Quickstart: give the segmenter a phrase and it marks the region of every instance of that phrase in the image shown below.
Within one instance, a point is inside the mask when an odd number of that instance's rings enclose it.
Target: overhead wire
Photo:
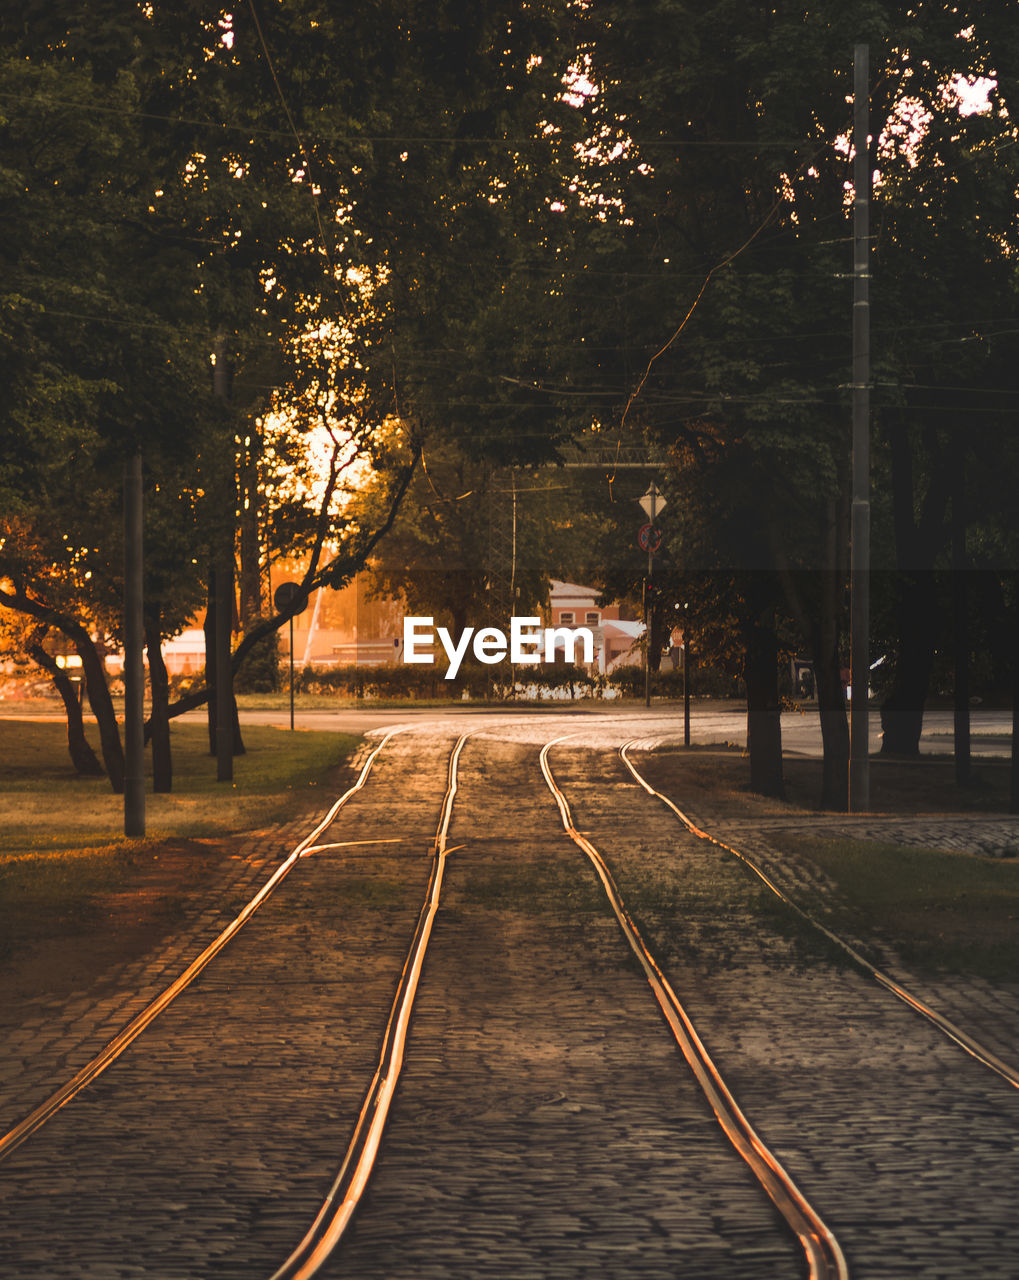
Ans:
[[[144,119],[156,122],[281,139],[294,137],[293,127],[287,130],[265,128],[257,124],[132,110],[39,93],[28,95],[0,88],[0,99],[25,103],[39,103],[131,119]],[[514,136],[384,134],[315,130],[304,130],[302,136],[315,142],[328,143],[332,142],[406,145],[411,144],[463,146],[504,146],[545,145],[552,141],[566,143],[572,147],[579,143],[558,133]],[[706,140],[664,138],[631,140],[642,148],[669,147],[768,150],[798,148],[810,143],[809,139],[779,139],[767,142],[750,142],[744,139],[718,139]]]
[[[282,107],[303,160],[308,178],[307,188],[312,198],[319,233],[327,263],[331,273],[333,268],[331,250],[326,236],[315,182],[313,178],[311,162],[303,140],[289,107],[276,71],[253,0],[248,0],[249,9],[257,32],[264,57],[269,69]]]

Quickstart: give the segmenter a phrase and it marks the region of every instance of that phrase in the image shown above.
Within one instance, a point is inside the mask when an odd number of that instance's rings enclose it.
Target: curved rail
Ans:
[[[196,958],[191,964],[70,1080],[37,1107],[23,1120],[0,1139],[0,1160],[4,1159],[116,1061],[137,1038],[184,990],[241,929],[303,856],[321,849],[314,843],[334,820],[338,812],[364,785],[379,754],[394,736],[414,726],[402,725],[388,732],[367,758],[356,781],[331,807],[316,827],[279,866],[270,878],[234,919]]]
[[[457,764],[470,732],[459,738],[449,760],[448,782],[433,848],[433,859],[427,891],[394,1000],[383,1039],[379,1063],[364,1100],[346,1155],[335,1179],[307,1233],[284,1264],[273,1275],[271,1280],[305,1280],[315,1274],[330,1256],[348,1226],[365,1189],[373,1169],[401,1069],[411,1013],[441,891],[446,856],[454,850],[447,847],[448,830],[457,788]]]
[[[575,828],[567,799],[556,782],[547,758],[551,747],[567,739],[561,737],[545,745],[538,757],[542,772],[559,809],[564,830],[592,862],[624,934],[644,973],[680,1048],[729,1141],[745,1161],[802,1245],[808,1261],[810,1280],[848,1280],[848,1267],[836,1238],[750,1124],[732,1096],[691,1021],[640,934],[628,912],[606,863],[592,843]]]
[[[699,827],[665,795],[657,790],[640,774],[626,753],[637,740],[631,740],[619,749],[622,760],[640,786],[648,793],[658,798],[673,812],[690,833],[713,844],[738,858],[759,878],[766,887],[807,922],[822,933],[883,987],[925,1018],[970,1055],[1000,1076],[1014,1087],[1019,1088],[1019,1071],[1003,1061],[950,1020],[932,1008],[864,958],[852,945],[829,929],[790,898],[745,854]]]

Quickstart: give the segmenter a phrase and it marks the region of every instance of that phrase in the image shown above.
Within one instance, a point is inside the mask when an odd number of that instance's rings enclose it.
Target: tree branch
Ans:
[[[245,658],[258,642],[281,628],[293,617],[302,612],[313,592],[322,587],[336,588],[344,584],[365,562],[378,543],[392,528],[402,500],[410,483],[420,456],[420,447],[415,447],[410,463],[402,470],[392,496],[386,518],[372,533],[357,540],[353,549],[334,558],[321,568],[317,568],[317,558],[321,553],[324,537],[318,547],[316,559],[309,566],[288,606],[271,617],[261,621],[246,634],[233,652],[231,660],[232,670],[236,673]],[[191,692],[169,706],[167,715],[172,719],[205,704],[210,696],[208,686]]]

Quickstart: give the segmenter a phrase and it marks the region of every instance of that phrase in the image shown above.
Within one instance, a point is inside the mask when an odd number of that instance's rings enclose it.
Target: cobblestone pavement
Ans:
[[[1013,857],[1019,842],[1019,817],[1000,815],[861,815],[857,817],[821,813],[789,817],[731,818],[721,806],[700,800],[697,812],[688,814],[711,833],[746,855],[802,907],[814,898],[836,898],[836,887],[809,860],[786,849],[781,850],[767,838],[777,833],[820,834],[996,857]],[[879,939],[882,970],[970,1034],[1013,1068],[1019,1068],[1019,975],[1011,982],[916,973],[897,956],[894,939]],[[637,763],[647,778],[682,808],[682,797],[675,794],[671,772],[665,760],[648,754]],[[860,938],[845,939],[860,950],[867,950]]]
[[[712,833],[724,830],[736,842],[743,833],[757,834],[781,830],[823,832],[826,836],[885,842],[993,857],[1016,857],[1019,853],[1019,816],[955,815],[865,815],[854,817],[843,815],[817,814],[805,819],[767,818],[752,820],[716,819]]]
[[[538,774],[536,745],[565,729],[534,718],[519,733],[503,726],[468,743],[450,837],[453,852],[383,1156],[351,1232],[322,1274],[369,1278],[676,1277],[750,1280],[803,1275],[801,1253],[709,1114],[605,905],[591,868],[560,830],[557,811]],[[401,844],[356,846],[303,858],[243,931],[110,1070],[0,1166],[0,1277],[266,1280],[304,1233],[337,1169],[369,1079],[426,882],[454,727],[395,738],[328,838],[347,841],[400,838]],[[581,826],[611,861],[623,892],[743,1107],[842,1240],[855,1277],[1002,1278],[1019,1275],[1019,1241],[1011,1224],[1019,1151],[1019,1095],[869,981],[802,949],[757,902],[758,891],[739,864],[680,831],[673,815],[635,786],[615,757],[562,746],[551,757]],[[5,1130],[91,1056],[222,928],[306,831],[289,828],[262,835],[224,881],[219,899],[165,947],[117,976],[120,995],[79,994],[57,1007],[43,1004],[0,1054],[0,1126]],[[950,993],[997,1030],[1000,1054],[1015,1059],[1019,1036],[1016,993],[960,987]],[[766,834],[749,826],[739,834],[767,855]]]
[[[1009,1190],[1019,1174],[1019,1094],[866,977],[820,965],[803,969],[790,947],[771,937],[737,912],[723,920],[707,921],[685,909],[685,928],[718,933],[711,965],[684,959],[685,951],[707,949],[673,942],[673,979],[742,1104],[823,1213],[848,1254],[852,1274],[860,1276],[1003,1277],[1019,1275],[1019,1236],[1009,1215]],[[592,839],[614,845],[621,883],[645,884],[651,875],[732,878],[731,900],[755,881],[743,867],[706,841],[691,839],[674,819],[672,842],[652,848],[641,814],[653,797],[631,798],[629,811],[620,799],[626,773],[615,758],[604,758],[598,774],[576,760],[563,773],[591,797],[584,815]],[[1019,982],[994,984],[975,978],[921,978],[893,957],[886,971],[1013,1066],[1019,1065]],[[797,901],[805,890],[831,892],[809,864],[767,843],[767,830],[791,826],[787,821],[726,820],[717,813],[696,812],[695,820],[748,856]],[[913,844],[942,848],[965,833],[967,820],[917,819],[897,824]],[[636,762],[650,781],[683,806],[667,771],[650,759]],[[825,830],[881,830],[884,839],[891,824],[821,817],[816,824]],[[664,923],[652,917],[651,936],[666,937]],[[599,782],[612,789],[613,802],[606,805]],[[625,831],[640,831],[639,840],[619,838]]]

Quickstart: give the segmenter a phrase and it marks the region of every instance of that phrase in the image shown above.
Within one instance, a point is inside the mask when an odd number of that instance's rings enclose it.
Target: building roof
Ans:
[[[550,579],[550,602],[561,603],[565,600],[573,600],[580,599],[593,603],[601,593],[599,589],[555,579]]]

